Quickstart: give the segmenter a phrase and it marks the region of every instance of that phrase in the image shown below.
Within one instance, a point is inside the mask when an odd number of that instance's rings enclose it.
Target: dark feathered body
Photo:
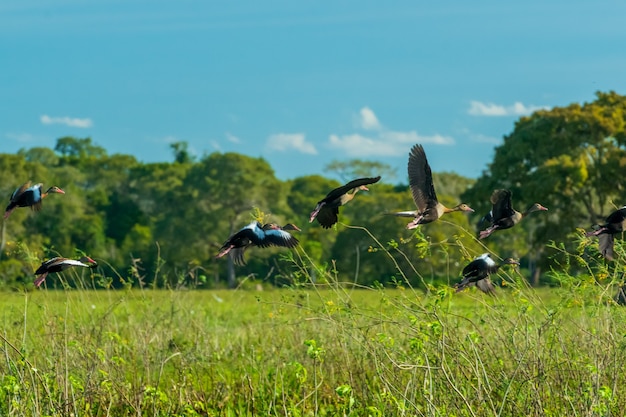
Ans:
[[[606,219],[605,224],[599,226],[595,231],[587,233],[587,236],[598,236],[599,240],[599,250],[606,259],[610,260],[614,260],[614,253],[613,249],[614,245],[614,235],[624,232],[626,229],[626,206],[623,206],[610,214]]]
[[[36,287],[39,287],[49,273],[57,273],[72,267],[78,266],[92,268],[97,267],[97,263],[89,257],[85,256],[77,260],[60,257],[55,257],[43,262],[35,272],[38,276],[34,283]]]
[[[66,192],[55,186],[50,187],[46,192],[43,192],[43,184],[39,183],[32,186],[30,181],[15,190],[11,196],[10,201],[5,210],[4,218],[7,219],[13,210],[18,207],[29,207],[38,212],[42,206],[42,201],[49,193],[58,193],[63,194]]]
[[[416,143],[411,150],[409,155],[408,168],[409,184],[413,200],[418,210],[392,213],[387,214],[403,217],[414,217],[413,221],[407,225],[408,229],[416,228],[418,225],[430,223],[440,218],[443,214],[456,211],[474,211],[467,205],[462,203],[450,209],[446,207],[438,201],[433,182],[431,169],[422,146]]]
[[[496,273],[501,266],[509,264],[512,265],[519,265],[519,262],[511,258],[505,259],[501,265],[497,264],[490,256],[490,254],[486,253],[474,259],[463,269],[462,274],[463,278],[461,282],[455,285],[457,293],[465,288],[474,284],[482,291],[486,293],[493,293],[494,289],[493,285],[489,279],[489,275]]]
[[[243,255],[246,249],[252,245],[261,247],[278,246],[290,248],[296,247],[299,243],[297,239],[285,230],[299,230],[296,226],[291,224],[285,225],[284,229],[273,223],[262,225],[257,221],[254,221],[249,224],[231,236],[222,246],[219,252],[216,256],[218,258],[223,256],[232,251],[233,251],[233,261],[237,264],[243,265],[245,263]]]
[[[310,216],[310,222],[317,218],[318,221],[323,228],[331,228],[338,220],[339,207],[344,205],[353,199],[356,194],[360,189],[366,191],[369,189],[365,186],[378,182],[382,177],[378,176],[377,177],[356,179],[351,181],[345,185],[332,190],[321,200],[317,204]]]
[[[511,200],[512,194],[510,190],[502,189],[498,189],[493,192],[490,198],[490,202],[492,203],[491,218],[491,226],[485,230],[480,232],[480,240],[489,236],[489,235],[497,230],[503,230],[513,227],[529,214],[536,211],[547,211],[548,209],[537,202],[531,206],[523,214],[513,209]]]

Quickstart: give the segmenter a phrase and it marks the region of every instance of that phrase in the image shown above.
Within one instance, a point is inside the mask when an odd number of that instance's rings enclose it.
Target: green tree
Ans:
[[[512,189],[514,206],[521,212],[534,202],[539,202],[549,208],[549,212],[530,217],[514,229],[497,233],[488,239],[490,244],[505,245],[517,250],[520,256],[529,255],[530,262],[539,261],[539,266],[548,266],[548,259],[544,256],[546,243],[552,240],[560,242],[567,241],[567,236],[578,228],[587,228],[592,224],[598,222],[616,206],[623,206],[625,195],[622,180],[626,159],[626,98],[613,92],[606,93],[598,92],[593,102],[538,111],[527,117],[522,117],[515,125],[513,132],[505,137],[502,145],[496,148],[494,160],[472,188],[463,195],[464,200],[471,201],[474,208],[484,213],[490,209],[489,198],[492,190],[498,188]],[[538,268],[534,278],[538,277]]]
[[[255,206],[274,216],[290,212],[286,202],[286,186],[275,178],[273,170],[263,158],[252,158],[234,153],[213,153],[192,166],[189,170],[181,187],[173,192],[176,204],[171,207],[176,213],[176,217],[164,218],[159,228],[159,234],[169,236],[167,253],[173,259],[185,259],[196,264],[201,264],[208,260],[212,260],[212,265],[217,268],[225,262],[227,266],[228,285],[232,287],[236,285],[236,272],[231,260],[213,260],[218,248],[233,233],[252,220],[249,214]]]

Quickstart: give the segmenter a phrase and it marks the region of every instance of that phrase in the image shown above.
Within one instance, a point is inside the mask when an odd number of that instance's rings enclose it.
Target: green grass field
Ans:
[[[472,290],[457,294],[445,288],[426,293],[408,288],[384,289],[347,289],[337,286],[306,286],[282,290],[190,291],[141,290],[61,291],[41,290],[29,293],[3,293],[1,297],[2,351],[0,386],[0,416],[74,415],[79,416],[228,416],[251,415],[332,416],[340,415],[371,416],[622,415],[626,407],[626,319],[623,308],[611,302],[612,287],[582,282],[568,288],[532,290],[514,280],[494,298]]]

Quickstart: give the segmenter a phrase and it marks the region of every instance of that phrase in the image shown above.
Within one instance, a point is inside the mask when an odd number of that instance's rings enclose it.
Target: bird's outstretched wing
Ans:
[[[26,189],[30,188],[31,184],[31,181],[28,181],[21,186],[16,189],[12,194],[9,201],[13,202],[17,200],[21,194],[23,194]]]
[[[290,248],[296,247],[299,243],[298,239],[293,236],[288,232],[279,228],[277,229],[271,229],[265,231],[265,235],[264,244],[258,246],[278,246]]]
[[[510,217],[515,213],[512,207],[511,198],[512,194],[510,190],[503,189],[493,190],[490,200],[493,206],[492,209],[492,222],[494,223],[502,219]]]
[[[377,182],[382,178],[379,176],[375,177],[371,177],[361,178],[353,180],[342,186],[334,189],[327,194],[325,198],[320,201],[331,201],[336,199],[353,189],[361,186],[366,185],[372,184]]]
[[[424,212],[429,208],[436,206],[438,202],[436,193],[434,188],[431,169],[428,162],[422,145],[416,144],[411,150],[409,155],[408,168],[409,184],[413,199],[420,213]]]

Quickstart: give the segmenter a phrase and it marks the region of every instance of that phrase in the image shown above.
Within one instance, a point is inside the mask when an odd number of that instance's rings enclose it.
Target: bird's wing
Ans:
[[[244,258],[244,254],[248,246],[246,246],[239,248],[235,248],[230,251],[230,255],[232,258],[235,265],[237,265],[241,266],[246,265],[245,259]]]
[[[618,224],[623,222],[626,218],[626,207],[623,207],[617,210],[616,210],[609,215],[606,219],[606,223],[609,224]]]
[[[269,246],[271,245],[292,248],[298,245],[299,241],[293,236],[288,232],[281,229],[272,229],[265,231],[265,237],[263,246]]]
[[[504,189],[494,190],[491,196],[490,200],[493,206],[492,211],[492,222],[494,223],[501,219],[507,218],[513,215],[514,213],[511,202],[511,191]]]
[[[463,268],[462,272],[463,278],[472,281],[476,280],[481,278],[484,273],[482,266],[484,266],[484,261],[480,259],[475,259]]]
[[[33,186],[27,188],[21,195],[17,197],[21,204],[25,204],[27,206],[31,206],[35,211],[39,211],[41,209],[42,193],[42,186],[44,185],[40,183]]]
[[[50,268],[66,259],[67,258],[59,257],[55,257],[50,259],[43,262],[42,263],[35,272],[35,276],[46,272]]]
[[[414,145],[409,155],[408,168],[409,184],[414,202],[418,208],[421,214],[428,209],[436,206],[438,202],[432,179],[432,173],[423,148],[421,145]]]
[[[249,245],[262,243],[264,235],[261,225],[256,221],[254,221],[249,224],[230,236],[223,244],[218,253],[217,257],[221,257],[236,247],[240,247]]]
[[[61,269],[65,269],[71,266],[78,266],[87,267],[91,266],[80,261],[71,259],[66,259],[57,263],[57,265],[61,265]]]
[[[478,289],[485,293],[489,294],[490,295],[495,295],[495,287],[492,282],[489,278],[485,278],[485,279],[480,280],[475,283]]]
[[[12,194],[10,198],[10,202],[15,202],[19,197],[22,194],[31,186],[31,181],[25,182],[22,186],[17,188]]]
[[[478,223],[479,226],[485,224],[492,224],[493,222],[493,211],[491,210],[481,218]]]
[[[320,201],[332,201],[340,197],[344,194],[355,188],[359,187],[363,185],[367,185],[372,184],[377,182],[382,178],[379,176],[375,177],[371,177],[361,178],[353,180],[346,184],[340,187],[334,189],[328,193],[324,199]]]
[[[323,228],[331,228],[338,220],[339,207],[335,207],[323,206],[317,216],[318,221]]]
[[[599,241],[599,251],[606,259],[610,260],[614,260],[614,238],[612,234],[608,233],[598,235]]]
[[[262,246],[265,237],[265,233],[261,224],[256,221],[254,221],[249,224],[243,228],[233,236],[230,240],[233,241],[237,239],[247,239],[255,245]]]

